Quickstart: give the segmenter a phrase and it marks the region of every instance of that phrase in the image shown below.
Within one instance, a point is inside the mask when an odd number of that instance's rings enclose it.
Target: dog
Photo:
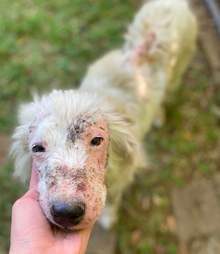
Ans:
[[[123,192],[132,181],[135,173],[147,164],[146,153],[142,147],[142,143],[145,136],[161,111],[161,106],[171,91],[175,90],[192,57],[196,45],[197,29],[196,20],[186,0],[153,0],[144,4],[129,27],[122,47],[108,53],[89,67],[88,71],[78,90],[55,90],[46,95],[34,98],[33,102],[25,104],[20,106],[18,116],[19,126],[15,129],[11,151],[15,160],[15,175],[23,181],[28,179],[32,168],[37,171],[39,179],[38,187],[40,204],[45,215],[51,223],[61,228],[71,230],[83,229],[94,223],[98,218],[103,227],[108,228],[112,226],[117,219],[117,212]]]

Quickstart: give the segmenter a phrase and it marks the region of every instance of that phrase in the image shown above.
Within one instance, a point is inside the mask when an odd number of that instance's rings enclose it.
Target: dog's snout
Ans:
[[[51,207],[51,215],[52,215],[55,222],[59,225],[65,228],[68,228],[78,224],[81,222],[85,214],[85,204],[82,202],[77,201],[70,204],[61,202],[55,202]]]

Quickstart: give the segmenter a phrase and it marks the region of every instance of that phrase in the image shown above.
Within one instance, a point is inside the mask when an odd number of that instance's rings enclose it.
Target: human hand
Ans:
[[[81,254],[85,253],[89,237],[91,232],[91,228],[86,229],[81,231],[71,232],[67,233],[59,231],[53,231],[42,211],[38,201],[37,182],[37,174],[35,170],[32,170],[32,174],[30,183],[29,190],[24,196],[17,200],[13,206],[12,212],[11,235],[10,250],[9,254],[37,254],[41,253],[46,254],[58,254],[62,253],[69,254]]]

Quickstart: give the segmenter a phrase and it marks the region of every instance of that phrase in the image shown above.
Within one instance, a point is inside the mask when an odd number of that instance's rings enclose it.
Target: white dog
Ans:
[[[32,164],[39,176],[39,199],[43,211],[50,222],[62,228],[69,229],[81,229],[95,222],[104,207],[107,189],[107,204],[100,222],[108,228],[115,220],[117,210],[123,191],[131,181],[136,171],[145,165],[146,160],[141,145],[144,136],[149,129],[158,113],[168,91],[176,87],[190,60],[195,47],[196,34],[197,28],[195,18],[190,10],[186,0],[155,0],[145,4],[137,15],[129,28],[123,47],[109,53],[92,65],[78,90],[56,90],[40,98],[35,98],[34,102],[21,106],[19,112],[19,125],[16,129],[13,138],[12,152],[15,158],[15,175],[24,180],[29,177]]]

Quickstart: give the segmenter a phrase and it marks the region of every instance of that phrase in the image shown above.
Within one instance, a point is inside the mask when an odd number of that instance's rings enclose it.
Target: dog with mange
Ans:
[[[196,20],[190,9],[186,0],[156,0],[147,2],[137,14],[126,35],[124,45],[120,48],[110,52],[89,67],[88,71],[78,90],[54,90],[50,94],[34,98],[33,102],[20,106],[18,119],[20,123],[13,135],[12,153],[15,159],[15,175],[24,181],[30,176],[31,168],[37,171],[39,180],[38,187],[40,205],[45,215],[50,222],[63,229],[74,230],[88,227],[98,219],[105,228],[109,228],[117,219],[117,211],[123,191],[131,182],[135,173],[139,169],[145,167],[147,162],[141,145],[145,135],[161,111],[161,105],[171,91],[176,88],[191,58],[195,48],[197,29]]]

